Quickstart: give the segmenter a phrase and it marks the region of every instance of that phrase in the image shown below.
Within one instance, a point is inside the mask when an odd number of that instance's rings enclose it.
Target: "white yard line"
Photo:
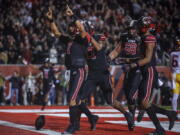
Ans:
[[[42,111],[39,109],[0,109],[0,112],[16,113],[36,113],[47,112],[45,113],[53,112],[57,112],[55,113],[62,112],[69,112],[69,109],[46,109]],[[93,112],[120,112],[114,109],[89,109]]]
[[[39,109],[0,109],[0,112],[15,113],[34,113],[38,115],[43,115],[59,117],[69,117],[69,113],[68,115],[69,110],[67,109],[46,109],[43,111],[42,111]],[[51,135],[61,135],[61,133],[59,132],[54,131],[46,129],[38,130],[40,131],[35,130],[35,128],[31,126],[23,125],[18,124],[0,120],[0,125],[1,125],[18,128],[34,132],[46,134]],[[118,113],[114,114],[114,112],[118,112],[117,110],[113,109],[90,109],[92,112],[100,117],[105,118],[118,118],[123,117],[125,116],[121,113]],[[143,121],[139,123],[136,123],[136,126],[140,127],[149,128],[154,128],[154,127],[151,121]],[[180,121],[176,122],[174,127],[172,131],[173,132],[175,132],[180,133]],[[109,120],[105,121],[105,122],[117,124],[127,124],[127,122],[125,121],[107,121]],[[161,121],[162,126],[167,130],[169,125],[169,122],[167,121]],[[167,118],[166,116],[158,114],[158,118]],[[146,113],[144,116],[144,117],[148,117]],[[86,117],[83,113],[82,117]],[[180,117],[180,114],[177,115]],[[137,117],[137,112],[136,115]],[[58,113],[59,111],[59,115]],[[98,113],[99,112],[101,113]]]
[[[113,114],[109,113],[103,112],[105,113],[92,113],[98,115],[99,117],[106,118],[121,118],[125,116],[121,113],[117,114],[111,113]],[[69,114],[67,113],[59,113],[61,114],[55,113],[46,113],[42,112],[37,115],[40,115],[52,116],[59,117],[69,117]],[[160,118],[167,118],[167,116],[159,114],[157,114],[157,117]],[[142,117],[147,118],[148,118],[148,115],[146,114]],[[86,115],[84,114],[82,114],[81,117],[86,117]],[[177,116],[180,117],[180,114]],[[137,117],[137,113],[135,116]]]
[[[139,122],[135,122],[135,125],[138,127],[150,128],[155,129],[153,123],[150,121],[143,121]],[[175,122],[175,124],[172,130],[170,131],[172,132],[180,133],[180,122]],[[162,121],[160,122],[161,124],[165,129],[165,130],[169,131],[168,129],[169,125],[169,121]],[[104,121],[108,123],[118,124],[122,124],[127,125],[127,122],[125,121]]]
[[[10,127],[21,129],[33,132],[40,133],[47,135],[61,135],[61,132],[58,132],[47,129],[36,130],[35,127],[31,126],[24,125],[20,124],[12,123],[13,122],[4,121],[0,120],[0,125]]]

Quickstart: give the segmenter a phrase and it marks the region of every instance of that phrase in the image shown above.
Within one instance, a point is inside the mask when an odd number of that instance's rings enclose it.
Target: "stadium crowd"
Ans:
[[[21,64],[25,63],[41,64],[43,59],[50,56],[55,63],[62,64],[64,57],[64,53],[59,41],[52,36],[47,27],[44,15],[47,11],[48,7],[50,7],[55,10],[55,15],[56,21],[58,25],[62,30],[66,31],[67,23],[68,18],[67,18],[60,12],[61,8],[61,0],[24,0],[20,1],[16,0],[0,0],[0,64]],[[179,15],[179,4],[177,0],[108,0],[93,0],[89,1],[85,0],[71,0],[70,4],[73,9],[77,11],[81,8],[80,17],[87,19],[93,23],[95,27],[95,31],[100,33],[104,33],[108,37],[107,50],[112,50],[114,47],[116,42],[126,27],[126,22],[131,19],[136,19],[143,15],[147,15],[152,16],[154,21],[156,25],[156,35],[158,40],[158,44],[157,55],[158,59],[157,63],[160,65],[166,64],[163,59],[164,59],[164,54],[168,54],[172,50],[173,46],[175,40],[179,34],[180,30]]]
[[[14,71],[12,75],[8,76],[4,76],[2,72],[0,72],[0,106],[3,105],[42,105],[44,91],[43,90],[44,87],[43,80],[42,72],[41,72],[37,74],[32,74],[30,71],[27,75],[23,76],[17,71]],[[49,95],[48,99],[49,99],[48,105],[67,105],[67,96],[69,77],[69,72],[65,70],[62,69],[62,70],[54,75],[54,79],[52,83],[51,87],[49,91]]]

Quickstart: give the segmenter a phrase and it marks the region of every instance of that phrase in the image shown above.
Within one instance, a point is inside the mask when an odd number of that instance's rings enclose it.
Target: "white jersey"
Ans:
[[[30,75],[27,77],[26,83],[26,87],[28,90],[29,88],[32,93],[35,89],[35,85],[36,81],[35,82],[35,77],[34,77]]]
[[[180,51],[173,51],[172,53],[171,51],[170,58],[170,65],[173,73],[180,73]]]

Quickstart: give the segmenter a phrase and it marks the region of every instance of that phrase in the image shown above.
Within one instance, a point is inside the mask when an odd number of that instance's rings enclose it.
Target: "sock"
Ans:
[[[133,118],[134,118],[136,109],[136,106],[134,105],[129,105],[128,107],[129,111],[133,114]]]
[[[177,104],[178,96],[180,95],[176,94],[173,94],[172,103],[172,107],[173,111],[177,112]]]
[[[80,121],[82,112],[80,108],[78,108],[77,117],[78,121]]]
[[[78,126],[79,122],[79,119],[77,117],[79,113],[79,108],[76,104],[75,106],[70,106],[69,108],[70,122],[72,125]]]
[[[158,129],[163,129],[163,127],[161,126],[159,121],[155,113],[155,110],[153,106],[150,106],[150,107],[146,109],[146,111],[149,117],[153,123],[157,130]]]
[[[82,102],[79,106],[80,110],[84,113],[85,113],[85,114],[88,118],[89,120],[92,116],[92,114],[88,108],[85,103]]]

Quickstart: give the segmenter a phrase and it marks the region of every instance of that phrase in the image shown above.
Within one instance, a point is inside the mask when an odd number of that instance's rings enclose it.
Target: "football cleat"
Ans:
[[[92,117],[89,121],[91,125],[91,130],[96,130],[96,125],[99,118],[97,115],[92,115]]]
[[[126,114],[125,112],[125,117],[127,121],[129,131],[133,131],[134,130],[134,126],[135,126],[133,117],[132,113],[128,112]]]
[[[163,129],[156,129],[156,130],[146,135],[165,135],[165,130]]]
[[[67,130],[63,132],[62,135],[70,135],[74,133],[76,133],[74,132],[79,130],[79,127],[77,126],[75,126],[71,124],[72,125],[69,125],[67,129],[65,129]]]
[[[175,121],[178,119],[177,116],[177,112],[173,111],[172,111],[168,114],[169,122],[169,130],[171,130],[174,126]]]

